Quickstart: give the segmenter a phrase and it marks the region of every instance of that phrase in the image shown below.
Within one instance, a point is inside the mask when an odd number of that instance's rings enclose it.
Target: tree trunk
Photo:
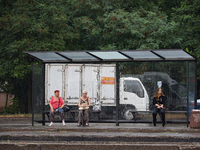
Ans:
[[[5,110],[8,104],[8,95],[10,94],[6,93],[6,99],[5,108]]]

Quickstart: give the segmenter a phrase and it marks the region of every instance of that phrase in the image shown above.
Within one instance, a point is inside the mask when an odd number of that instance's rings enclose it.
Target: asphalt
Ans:
[[[17,121],[17,119],[9,121],[4,120],[3,122],[0,118],[0,149],[37,149],[44,150],[49,148],[52,149],[66,149],[66,146],[71,149],[135,149],[168,149],[166,150],[175,149],[200,149],[200,129],[192,129],[189,127],[187,128],[186,124],[168,124],[164,127],[159,123],[155,128],[152,124],[136,123],[121,123],[117,127],[115,123],[90,123],[89,127],[77,127],[77,123],[68,123],[64,126],[60,123],[54,123],[53,126],[49,127],[47,122],[45,126],[37,123],[33,126],[32,126],[30,118],[24,119]]]

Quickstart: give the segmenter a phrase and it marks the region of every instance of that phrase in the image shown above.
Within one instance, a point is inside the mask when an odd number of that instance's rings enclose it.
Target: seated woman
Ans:
[[[89,111],[90,103],[90,99],[91,98],[87,97],[87,91],[83,91],[82,96],[83,97],[80,97],[78,102],[79,112],[78,123],[78,127],[80,127],[83,120],[83,118],[86,122],[86,126],[89,126]],[[84,114],[83,116],[83,111],[85,111]]]
[[[62,97],[59,97],[59,90],[55,90],[55,92],[54,90],[55,96],[52,96],[49,104],[50,108],[50,122],[49,126],[52,126],[53,125],[53,121],[56,110],[57,108],[59,112],[62,120],[63,125],[65,125],[64,114],[64,112],[62,108],[63,108],[64,104]]]
[[[165,124],[165,103],[166,97],[165,97],[161,88],[158,88],[155,95],[153,99],[153,123],[155,127],[156,125],[156,119],[157,113],[160,113],[161,115],[162,121],[163,123],[162,125],[164,128]]]

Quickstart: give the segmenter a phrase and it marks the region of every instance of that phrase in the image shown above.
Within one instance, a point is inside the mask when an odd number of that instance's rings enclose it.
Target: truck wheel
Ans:
[[[124,112],[124,119],[128,120],[132,120],[134,117],[132,113],[130,111],[134,109],[126,109]],[[136,114],[135,113],[135,115],[136,115]]]

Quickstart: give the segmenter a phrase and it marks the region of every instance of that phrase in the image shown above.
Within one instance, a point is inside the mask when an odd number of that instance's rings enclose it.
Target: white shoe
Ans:
[[[53,122],[52,122],[48,125],[51,126],[53,125]]]
[[[63,126],[65,126],[65,121],[61,122],[63,123]]]

